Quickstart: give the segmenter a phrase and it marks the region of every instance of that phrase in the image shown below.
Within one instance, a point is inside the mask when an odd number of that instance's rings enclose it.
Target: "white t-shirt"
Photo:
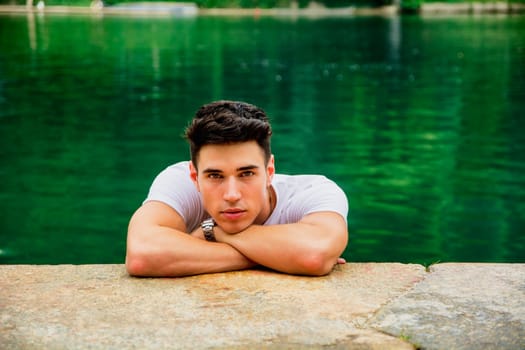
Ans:
[[[330,211],[338,213],[346,220],[348,212],[348,202],[345,194],[341,188],[332,181],[321,175],[289,175],[275,174],[271,183],[277,196],[276,205],[272,213],[264,225],[295,223],[305,216],[313,212]],[[153,200],[163,202],[177,211],[185,221],[189,233],[199,226],[202,221],[209,217],[202,204],[202,198],[191,179],[189,173],[189,161],[184,161],[172,165],[163,170],[155,179],[151,186],[145,202]]]

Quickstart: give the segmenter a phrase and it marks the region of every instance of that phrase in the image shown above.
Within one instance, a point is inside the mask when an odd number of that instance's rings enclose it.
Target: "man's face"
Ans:
[[[226,233],[236,233],[242,231],[252,224],[263,224],[271,213],[270,196],[270,190],[271,180],[275,171],[273,155],[266,166],[263,149],[254,141],[222,145],[205,145],[199,150],[197,170],[190,161],[190,173],[191,177],[202,196],[205,209]]]

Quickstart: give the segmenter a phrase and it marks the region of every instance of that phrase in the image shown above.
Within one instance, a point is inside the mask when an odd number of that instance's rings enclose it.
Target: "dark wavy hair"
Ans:
[[[195,166],[197,166],[198,155],[201,148],[205,145],[214,144],[214,145],[231,144],[252,141],[256,141],[259,146],[263,149],[265,156],[265,160],[267,163],[271,156],[271,150],[270,141],[272,133],[271,126],[265,112],[258,107],[244,102],[223,100],[210,103],[203,106],[197,111],[193,119],[185,132],[185,137],[189,141],[191,158]]]

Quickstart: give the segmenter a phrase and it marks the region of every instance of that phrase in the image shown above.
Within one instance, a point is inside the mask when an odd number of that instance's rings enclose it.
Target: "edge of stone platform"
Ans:
[[[387,263],[350,263],[336,266],[330,275],[319,277],[295,276],[259,269],[176,278],[130,278],[122,264],[104,265],[4,265],[0,266],[0,297],[3,305],[0,314],[3,324],[0,328],[0,342],[19,349],[31,344],[44,348],[68,348],[87,349],[86,344],[108,348],[151,348],[153,343],[161,347],[176,339],[178,348],[195,347],[188,342],[199,338],[199,349],[216,348],[231,349],[252,348],[269,349],[284,348],[291,349],[316,348],[374,349],[385,348],[397,350],[413,349],[412,345],[401,338],[366,326],[366,322],[377,310],[411,289],[427,275],[423,266],[415,264]]]
[[[350,263],[336,266],[331,274],[321,277],[309,277],[281,274],[266,270],[252,270],[178,278],[134,278],[129,276],[123,264],[107,265],[0,265],[0,342],[15,348],[25,348],[31,344],[44,348],[68,348],[87,349],[89,344],[107,348],[152,348],[152,341],[161,347],[177,340],[178,348],[192,347],[192,341],[199,340],[199,348],[279,348],[412,349],[420,346],[429,349],[463,348],[512,349],[525,348],[525,305],[521,302],[525,296],[525,264],[471,263],[439,263],[427,267],[417,264],[385,263]]]

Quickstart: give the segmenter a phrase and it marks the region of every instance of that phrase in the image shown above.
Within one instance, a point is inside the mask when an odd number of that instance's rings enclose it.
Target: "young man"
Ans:
[[[185,133],[190,145],[191,161],[174,164],[160,173],[153,182],[146,200],[131,218],[128,230],[126,264],[129,274],[136,276],[180,276],[239,270],[261,265],[284,273],[308,275],[327,275],[337,263],[345,263],[339,257],[347,243],[347,218],[348,204],[344,192],[334,183],[323,176],[313,175],[292,176],[275,174],[274,158],[270,149],[271,128],[264,111],[255,106],[243,102],[219,101],[200,107]]]

